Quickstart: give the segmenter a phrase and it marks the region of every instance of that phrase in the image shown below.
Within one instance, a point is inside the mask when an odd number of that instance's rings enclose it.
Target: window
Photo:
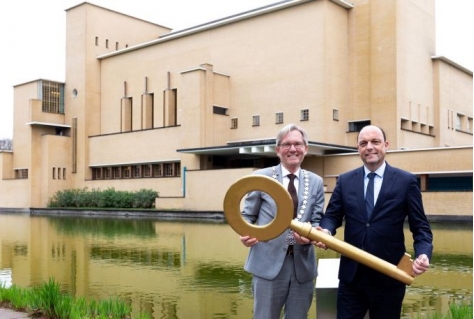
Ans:
[[[180,171],[181,171],[180,167],[180,163],[178,162],[176,163],[175,164],[175,175],[179,177],[180,175],[181,177]]]
[[[456,127],[455,125],[456,130],[462,130],[462,124],[464,117],[464,115],[458,113],[456,117]]]
[[[38,83],[38,91],[37,98],[42,101],[42,111],[44,112],[64,114],[64,84],[45,80],[39,80]]]
[[[223,115],[227,115],[227,108],[214,105],[213,108],[213,114]]]
[[[174,172],[173,165],[174,167],[173,163],[165,163],[163,168],[164,170],[164,176],[173,176]]]
[[[410,130],[411,130],[412,126],[412,125],[411,121],[407,120],[409,119],[401,118],[401,129]]]
[[[180,177],[180,162],[167,162],[169,163],[141,164],[124,166],[108,167],[92,167],[92,179],[120,179],[139,178],[146,177],[150,178],[152,177],[156,178],[165,176],[170,177]],[[61,169],[65,180],[65,168],[53,168],[53,174],[60,180]]]
[[[52,169],[52,179],[56,179],[56,169],[54,166]]]
[[[349,132],[358,132],[364,127],[368,125],[370,125],[370,120],[365,120],[363,121],[359,121],[349,122]]]
[[[123,170],[123,178],[130,178],[131,176],[131,170],[130,166],[126,166],[128,167],[124,167]]]
[[[65,181],[66,177],[66,168],[63,168],[62,172],[63,174],[63,178]]]
[[[282,124],[283,122],[283,112],[277,112],[275,115],[275,123],[278,124]]]
[[[258,115],[254,115],[253,118],[252,126],[260,126],[260,116]]]
[[[309,109],[302,109],[301,112],[300,117],[300,121],[308,121],[309,119]]]
[[[59,166],[57,169],[57,175],[58,179],[61,179],[61,169]]]
[[[102,179],[102,168],[95,168],[93,171],[93,179]]]
[[[114,178],[116,179],[120,179],[122,175],[121,167],[114,167]]]
[[[109,48],[109,41],[107,38],[105,44],[106,48]]]
[[[161,177],[163,176],[162,165],[163,164],[154,164],[153,167],[153,176],[156,177]]]
[[[119,44],[117,41],[115,45],[115,50],[118,50],[119,48]]]
[[[16,171],[15,169],[15,174],[17,179],[28,179],[28,169],[17,169]]]
[[[107,179],[111,179],[112,177],[112,169],[111,167],[108,167],[104,168],[104,178]]]
[[[143,176],[146,177],[151,177],[152,165],[144,165],[143,168]]]
[[[99,40],[98,37],[95,37],[95,46],[99,46],[98,45]]]
[[[141,176],[141,166],[139,165],[135,166],[134,165],[133,170],[134,174],[133,175],[134,178],[140,178]]]
[[[466,115],[461,113],[457,113],[456,116],[456,121],[455,128],[456,130],[468,133],[472,133],[473,128],[472,127],[472,117]]]
[[[231,121],[231,129],[237,129],[238,127],[238,118],[232,118]]]
[[[335,121],[339,121],[339,118],[338,109],[333,109],[333,120]]]
[[[473,188],[473,176],[429,176],[427,184],[428,184],[427,191],[442,191],[446,192],[453,191],[468,191],[472,192]]]

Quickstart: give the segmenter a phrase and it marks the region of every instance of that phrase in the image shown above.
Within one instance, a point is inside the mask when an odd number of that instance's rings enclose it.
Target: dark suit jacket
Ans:
[[[320,223],[321,227],[329,230],[334,234],[345,218],[344,241],[368,252],[393,264],[398,264],[406,250],[403,226],[407,217],[409,225],[414,241],[415,258],[421,254],[426,254],[431,261],[432,248],[432,233],[424,211],[420,189],[417,182],[416,176],[408,172],[392,167],[387,163],[380,192],[370,219],[367,218],[364,196],[364,167],[350,171],[339,176],[333,193],[329,202],[324,216]],[[358,263],[346,257],[342,256],[340,261],[339,280],[350,283],[353,279],[357,269]],[[372,277],[371,281],[383,285],[395,284],[396,280],[375,271],[369,271]]]

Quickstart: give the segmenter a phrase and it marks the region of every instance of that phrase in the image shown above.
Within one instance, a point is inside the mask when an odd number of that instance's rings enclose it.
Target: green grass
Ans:
[[[98,318],[117,319],[151,319],[151,316],[147,314],[141,314],[137,317],[132,318],[130,307],[120,300],[116,298],[97,301],[93,299],[79,298],[74,298],[66,294],[61,293],[59,284],[52,279],[47,282],[43,282],[39,287],[25,288],[20,288],[14,285],[8,288],[0,286],[0,306],[28,313],[35,317],[49,318],[54,319],[94,319]]]
[[[450,310],[451,318],[454,319],[460,319],[473,318],[473,308],[472,304],[470,305],[464,305],[466,304],[459,305],[455,304],[451,304],[450,306]]]
[[[437,313],[424,316],[417,315],[418,319],[424,318],[422,319],[472,319],[473,317],[473,305],[471,304],[458,304],[454,303],[449,305],[449,309],[448,313],[444,314],[441,314]]]
[[[8,288],[0,286],[0,307],[13,309],[19,311],[28,313],[32,316],[38,318],[63,319],[100,319],[104,318],[111,319],[151,319],[150,315],[146,313],[141,313],[136,317],[132,317],[130,307],[122,301],[116,298],[112,298],[98,301],[93,299],[79,298],[74,298],[66,294],[61,293],[59,284],[54,281],[54,279],[51,279],[47,282],[43,282],[40,286],[29,288],[21,288],[14,285]],[[452,303],[449,307],[449,312],[445,314],[441,314],[437,313],[428,315],[417,316],[418,319],[473,319],[473,308],[472,304],[462,304]]]

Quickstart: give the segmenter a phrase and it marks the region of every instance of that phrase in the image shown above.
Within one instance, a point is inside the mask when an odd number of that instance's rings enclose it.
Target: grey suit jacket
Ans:
[[[277,276],[281,269],[286,256],[286,252],[288,247],[285,238],[288,233],[288,230],[279,236],[273,239],[259,243],[251,247],[244,269],[254,275],[268,280],[272,280]],[[243,218],[250,223],[257,225],[265,225],[269,223],[274,219],[276,212],[276,205],[274,200],[267,194],[261,191],[254,191],[249,193],[245,199],[242,214]],[[324,203],[324,197],[323,182],[321,177],[311,172],[308,172],[309,184],[309,191],[306,208],[300,222],[310,222],[313,226],[317,226],[323,215]],[[294,247],[294,258],[296,275],[298,282],[306,282],[314,279],[317,275],[316,258],[314,248],[312,244],[304,245],[295,244]],[[300,211],[303,200],[304,178],[303,171],[300,170],[298,195],[299,201],[298,213]],[[269,167],[254,172],[254,174],[260,174],[272,177],[273,169]],[[282,184],[282,177],[281,164],[275,167],[276,179]]]

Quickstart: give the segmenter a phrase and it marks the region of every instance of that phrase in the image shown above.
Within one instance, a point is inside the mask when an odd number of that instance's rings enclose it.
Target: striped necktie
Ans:
[[[371,171],[368,175],[369,180],[366,191],[366,199],[365,197],[366,203],[366,208],[368,219],[371,215],[374,208],[374,180],[376,173],[372,172]]]

